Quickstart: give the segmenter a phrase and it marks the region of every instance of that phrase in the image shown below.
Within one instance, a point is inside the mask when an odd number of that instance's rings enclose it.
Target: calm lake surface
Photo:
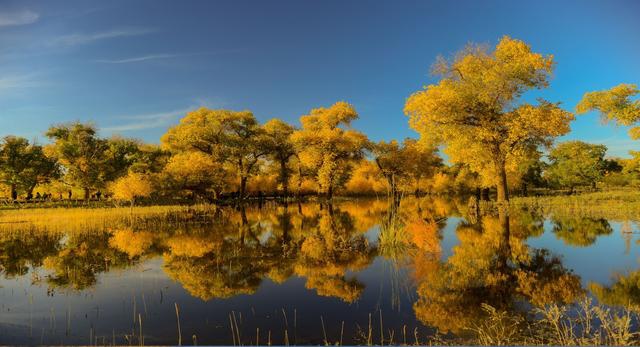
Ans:
[[[177,222],[154,216],[83,223],[81,215],[54,226],[24,220],[2,225],[0,236],[0,344],[139,344],[142,336],[145,344],[178,344],[180,336],[183,344],[256,344],[324,344],[325,336],[329,343],[360,344],[385,342],[412,343],[439,331],[443,334],[465,334],[464,328],[483,318],[482,303],[523,315],[536,305],[571,303],[584,294],[610,306],[638,298],[639,239],[634,221],[572,216],[544,216],[528,211],[517,211],[504,215],[478,217],[468,213],[466,203],[442,199],[405,199],[396,207],[383,200],[337,201],[331,206],[312,203],[281,205],[273,203],[242,208],[225,207],[214,213],[194,213]]]

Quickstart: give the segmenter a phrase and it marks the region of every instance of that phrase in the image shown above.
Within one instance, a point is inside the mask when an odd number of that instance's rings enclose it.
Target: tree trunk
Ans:
[[[87,201],[89,200],[90,196],[90,188],[84,188],[84,200]]]
[[[333,185],[331,184],[329,184],[327,192],[327,197],[330,201],[332,199],[333,193]]]
[[[509,201],[509,194],[508,190],[506,170],[504,162],[497,163],[498,178],[497,187],[497,202],[500,203]]]
[[[280,164],[280,178],[282,186],[284,198],[288,196],[288,181],[287,162],[285,161],[281,161]]]
[[[243,200],[245,197],[246,191],[247,177],[243,176],[241,176],[240,182],[239,199]]]
[[[11,184],[11,197],[13,201],[17,200],[17,191],[16,186],[15,184]]]

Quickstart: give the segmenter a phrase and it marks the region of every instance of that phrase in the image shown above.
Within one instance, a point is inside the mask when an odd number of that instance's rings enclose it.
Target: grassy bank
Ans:
[[[512,208],[522,208],[547,215],[564,215],[591,217],[604,218],[614,220],[640,220],[640,191],[636,190],[616,190],[612,191],[593,192],[571,195],[541,196],[535,197],[517,197],[512,199],[510,204]]]

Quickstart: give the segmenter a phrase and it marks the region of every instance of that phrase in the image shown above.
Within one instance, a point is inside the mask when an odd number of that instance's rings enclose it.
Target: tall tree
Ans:
[[[264,131],[250,111],[211,110],[204,107],[188,113],[185,117],[181,119],[180,124],[170,129],[162,138],[162,142],[165,148],[177,153],[188,151],[197,151],[209,156],[216,162],[225,162],[234,167],[239,179],[239,194],[241,198],[245,197],[247,181],[255,172],[258,168],[257,162],[267,154],[267,147],[264,143]]]
[[[289,180],[291,172],[289,165],[290,159],[296,155],[294,143],[291,140],[291,136],[295,129],[294,127],[279,119],[273,119],[264,124],[265,135],[265,139],[264,143],[267,147],[269,154],[273,161],[279,165],[279,182],[282,188],[284,195],[288,195]]]
[[[373,148],[374,160],[383,177],[386,179],[391,197],[395,199],[398,194],[398,186],[402,180],[406,179],[408,175],[408,164],[414,159],[406,157],[406,152],[403,147],[401,147],[395,139],[389,142],[381,141],[374,145]]]
[[[112,181],[127,173],[128,168],[137,149],[137,142],[132,140],[117,138],[109,140],[99,137],[96,129],[93,125],[77,122],[50,127],[45,135],[54,141],[48,148],[52,155],[63,165],[66,184],[78,186],[84,190],[84,199],[88,199],[93,190],[104,188],[108,182]]]
[[[595,187],[597,181],[603,177],[605,171],[606,165],[604,158],[607,148],[603,145],[599,145],[591,144],[580,141],[569,141],[559,144],[549,152],[550,165],[547,170],[547,176],[549,180],[561,186],[568,187],[572,190],[577,186],[586,185]]]
[[[45,155],[42,147],[38,145],[29,143],[28,139],[12,136],[6,136],[0,143],[0,181],[10,187],[10,195],[13,200],[17,199],[18,193],[31,193],[37,184],[48,182],[51,179],[56,177],[59,171],[56,160]]]
[[[292,138],[298,149],[301,163],[313,171],[321,191],[327,194],[328,198],[332,198],[335,188],[344,184],[349,175],[350,165],[355,161],[363,157],[364,151],[369,145],[368,139],[363,133],[350,129],[344,129],[350,126],[351,122],[359,117],[356,111],[350,104],[344,102],[338,102],[328,108],[315,108],[307,115],[301,117],[302,128],[293,133]]]
[[[631,126],[640,121],[640,99],[634,101],[632,98],[640,93],[636,84],[621,84],[608,90],[598,91],[585,93],[582,99],[576,107],[576,112],[580,114],[595,110],[599,111],[605,120],[611,120],[620,125]],[[630,136],[635,139],[640,139],[640,126],[634,126],[629,131]]]
[[[403,147],[407,160],[409,181],[412,181],[416,195],[420,192],[421,180],[430,178],[435,174],[437,170],[443,166],[442,159],[438,154],[438,147],[426,145],[412,138],[406,138],[403,143]]]
[[[223,164],[215,160],[210,156],[204,153],[196,151],[187,151],[172,155],[164,169],[161,181],[169,190],[189,191],[194,195],[203,198],[208,198],[212,195],[215,200],[226,187],[229,183],[229,174]]]
[[[553,138],[568,133],[570,121],[574,119],[573,114],[563,110],[556,104],[540,99],[537,106],[519,100],[527,90],[547,88],[554,64],[553,57],[532,52],[530,46],[521,41],[504,36],[493,51],[483,46],[469,45],[450,61],[439,58],[432,71],[441,77],[439,82],[411,95],[405,104],[405,112],[410,118],[410,125],[428,142],[445,145],[445,152],[451,161],[465,163],[481,174],[490,174],[497,189],[499,202],[508,201],[507,168],[518,164],[522,153],[540,145],[550,145]]]

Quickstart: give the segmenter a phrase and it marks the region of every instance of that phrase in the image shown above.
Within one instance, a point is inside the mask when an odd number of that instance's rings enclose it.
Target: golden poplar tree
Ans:
[[[307,115],[301,117],[302,128],[292,134],[292,139],[298,148],[301,163],[315,174],[317,182],[323,192],[331,199],[335,188],[346,182],[351,170],[350,165],[362,157],[364,149],[368,146],[368,139],[363,133],[348,128],[353,120],[358,119],[358,114],[353,106],[345,102],[338,102],[328,108],[323,107],[314,109]]]
[[[595,110],[600,112],[604,120],[611,120],[620,125],[627,126],[631,126],[640,121],[640,100],[632,100],[632,98],[640,93],[636,84],[621,84],[608,90],[598,91],[585,93],[582,99],[576,107],[576,112],[580,114]],[[640,139],[640,126],[634,126],[629,131],[630,136],[634,139]]]
[[[493,51],[484,46],[469,45],[449,61],[439,58],[432,71],[440,77],[439,83],[428,86],[410,96],[405,104],[405,112],[410,118],[410,126],[420,133],[422,140],[431,143],[444,145],[444,151],[453,163],[465,163],[481,175],[489,175],[497,188],[499,202],[508,201],[507,169],[518,165],[519,161],[539,145],[550,145],[553,138],[568,133],[570,121],[574,119],[574,115],[560,108],[558,104],[539,99],[536,105],[521,101],[522,94],[532,89],[540,89],[548,87],[554,64],[553,57],[536,53],[524,42],[504,36]]]

